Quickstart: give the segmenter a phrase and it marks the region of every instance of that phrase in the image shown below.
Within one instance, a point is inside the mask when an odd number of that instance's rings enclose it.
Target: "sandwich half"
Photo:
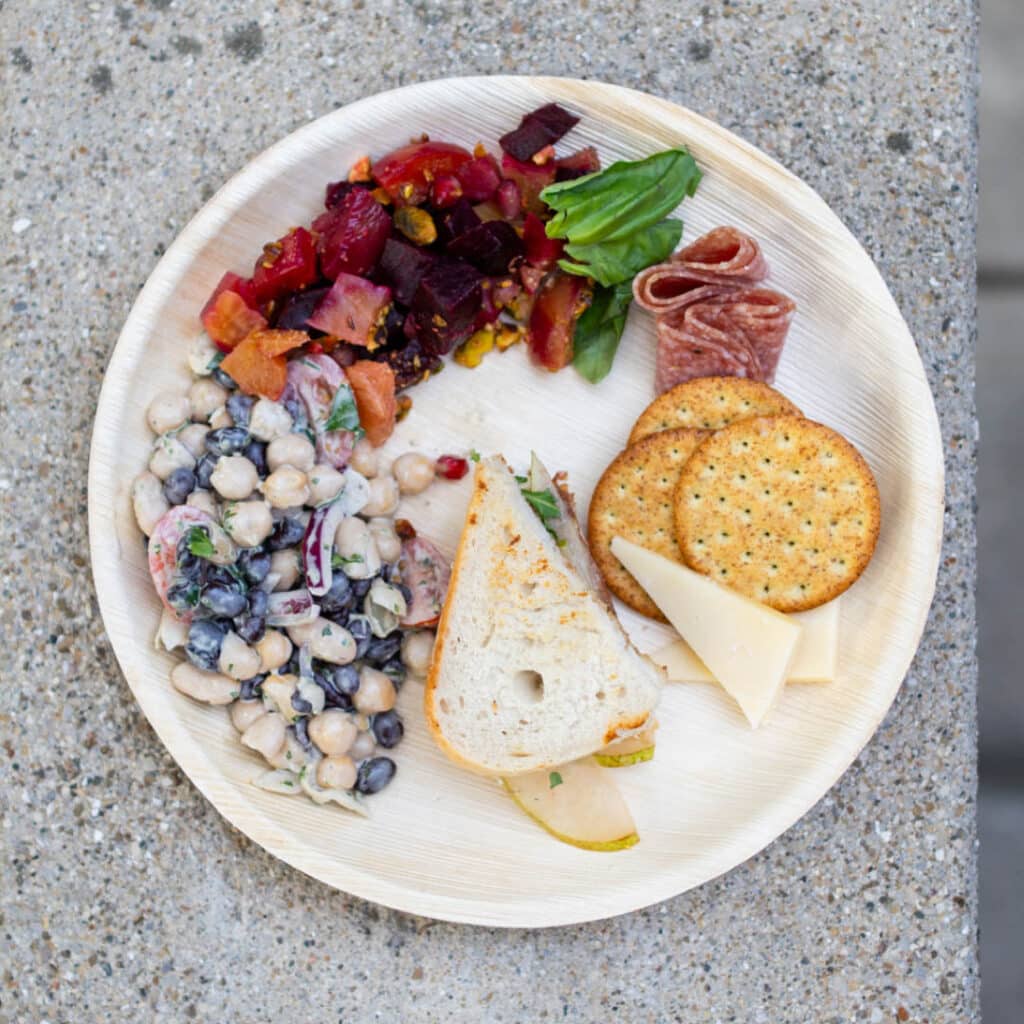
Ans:
[[[535,496],[531,506],[503,458],[491,456],[477,465],[471,498],[441,618],[425,694],[426,720],[438,744],[453,760],[474,771],[493,776],[511,776],[564,765],[644,727],[656,705],[665,676],[662,670],[633,647],[616,619],[579,532],[569,495],[535,461],[527,487]]]

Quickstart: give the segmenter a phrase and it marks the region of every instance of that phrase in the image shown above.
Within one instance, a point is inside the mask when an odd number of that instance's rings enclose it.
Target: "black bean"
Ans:
[[[400,656],[395,656],[382,665],[380,669],[393,683],[398,690],[404,682],[407,674],[407,670]]]
[[[364,615],[355,615],[350,617],[347,628],[356,643],[356,660],[364,658],[369,647],[372,637],[372,632],[369,620]]]
[[[355,788],[359,792],[365,794],[372,794],[378,792],[390,783],[396,771],[396,765],[389,757],[374,757],[359,763]]]
[[[200,595],[200,587],[197,582],[185,579],[172,584],[167,591],[167,602],[176,611],[183,612],[195,609],[199,603]]]
[[[358,690],[360,685],[360,677],[359,670],[352,665],[334,666],[331,676],[333,687],[336,691],[351,698]]]
[[[188,660],[198,668],[209,671],[217,670],[221,647],[226,631],[217,623],[209,619],[196,619],[190,625],[185,651]]]
[[[196,485],[196,476],[193,470],[185,467],[177,467],[165,480],[163,486],[163,493],[169,504],[173,506],[184,504]]]
[[[255,398],[237,392],[229,397],[226,404],[227,411],[236,426],[248,428],[252,409],[255,402]]]
[[[401,633],[396,631],[384,638],[375,638],[370,641],[365,657],[374,667],[379,667],[395,656],[400,650],[402,642]]]
[[[258,475],[262,478],[267,476],[269,471],[266,459],[266,454],[267,444],[257,441],[251,441],[242,453],[255,465]]]
[[[217,463],[217,456],[207,452],[199,459],[195,469],[196,483],[197,487],[208,491],[210,487],[210,480]]]
[[[314,746],[308,734],[308,720],[305,718],[298,718],[292,725],[295,737],[302,748],[310,754],[314,753]],[[293,694],[293,707],[295,699]]]
[[[318,600],[322,613],[331,618],[349,611],[354,606],[355,599],[350,580],[341,572],[333,572],[330,590]]]
[[[293,691],[290,699],[292,708],[300,715],[310,715],[313,711],[312,703],[308,700],[302,697],[297,689]]]
[[[257,586],[264,581],[270,570],[271,556],[258,548],[242,550],[236,564],[238,569],[250,585]]]
[[[207,561],[203,567],[203,581],[205,585],[219,585],[235,589],[243,593],[245,589],[244,579],[240,573],[233,572],[234,567],[220,566]]]
[[[296,546],[302,539],[305,533],[305,527],[299,519],[292,517],[283,517],[277,521],[266,543],[269,550],[273,552]]]
[[[357,600],[365,597],[372,585],[372,579],[359,579],[351,581],[352,592]]]
[[[237,385],[233,378],[218,366],[212,371],[211,376],[223,387],[230,391],[236,389]]]
[[[398,714],[392,710],[374,715],[371,719],[371,729],[378,745],[386,749],[391,749],[398,745],[404,734],[404,726]]]
[[[299,652],[297,648],[293,646],[292,652],[288,660],[280,670],[282,674],[299,675]]]
[[[349,711],[353,709],[353,704],[351,698],[336,688],[333,677],[333,672],[318,670],[314,672],[314,680],[325,693],[325,706],[339,708]]]
[[[214,583],[207,586],[203,591],[200,598],[200,603],[218,616],[232,618],[240,614],[246,608],[247,602],[246,596],[238,591],[219,583]]]
[[[261,589],[257,588],[250,591],[248,597],[248,609],[250,614],[258,616],[266,616],[269,599],[267,593]]]
[[[179,577],[194,582],[199,580],[203,569],[203,560],[191,553],[186,543],[179,545],[176,557],[176,570]]]
[[[228,456],[241,453],[250,442],[251,438],[247,430],[241,427],[232,426],[220,428],[209,432],[205,440],[207,452],[216,456]]]
[[[254,644],[259,642],[265,634],[266,628],[266,620],[264,616],[255,614],[244,617],[236,627],[236,631],[240,638],[249,644]]]
[[[262,696],[262,684],[266,677],[266,674],[261,674],[240,682],[239,699],[246,700],[251,700]]]
[[[302,433],[308,429],[308,417],[304,403],[298,397],[289,397],[282,403],[291,416],[293,421],[293,431]]]

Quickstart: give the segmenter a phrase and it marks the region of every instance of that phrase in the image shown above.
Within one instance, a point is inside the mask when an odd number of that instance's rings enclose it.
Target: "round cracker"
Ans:
[[[633,445],[645,437],[663,430],[679,428],[718,430],[733,423],[761,416],[801,415],[800,410],[786,397],[765,383],[738,377],[705,377],[691,380],[677,385],[655,399],[638,418],[629,437],[629,445]]]
[[[722,429],[705,442],[683,468],[674,497],[677,538],[682,557],[690,567],[782,612],[802,611],[828,602],[848,588],[864,570],[876,546],[880,523],[880,502],[876,483],[864,459],[846,439],[824,425],[794,415],[741,421]]]
[[[588,537],[592,555],[612,593],[634,610],[660,621],[667,621],[652,600],[612,553],[610,547],[613,536],[621,536],[678,562],[682,560],[675,537],[674,496],[676,486],[685,462],[710,434],[705,431],[678,429],[655,434],[621,452],[606,469],[595,489],[590,505],[588,521]]]

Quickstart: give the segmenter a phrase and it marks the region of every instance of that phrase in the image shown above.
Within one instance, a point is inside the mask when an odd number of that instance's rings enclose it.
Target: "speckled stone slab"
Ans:
[[[953,0],[768,3],[553,2],[521,9],[513,4],[291,0],[258,3],[5,1],[0,7],[3,148],[0,160],[0,522],[0,634],[6,654],[0,674],[0,847],[0,1024],[112,1021],[486,1021],[789,1022],[976,1021],[974,486],[976,427],[973,404],[976,10]],[[830,795],[767,850],[719,880],[646,911],[593,925],[530,933],[451,926],[393,913],[329,890],[272,859],[227,826],[176,768],[135,706],[103,634],[86,561],[85,487],[89,429],[105,363],[133,299],[167,244],[224,179],[293,128],[359,96],[420,79],[492,71],[593,76],[648,90],[689,105],[757,144],[818,188],[877,260],[918,340],[940,412],[948,457],[946,538],[936,600],[911,674],[876,737]]]

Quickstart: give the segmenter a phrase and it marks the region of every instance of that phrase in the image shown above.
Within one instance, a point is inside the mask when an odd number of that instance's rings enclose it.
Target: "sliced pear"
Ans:
[[[614,741],[595,754],[596,761],[603,767],[624,767],[652,760],[654,756],[656,723],[654,723],[628,737]]]
[[[633,846],[639,839],[632,816],[612,777],[591,757],[572,762],[552,771],[547,770],[504,778],[503,785],[525,813],[560,841],[586,850],[606,852],[618,851]]]

